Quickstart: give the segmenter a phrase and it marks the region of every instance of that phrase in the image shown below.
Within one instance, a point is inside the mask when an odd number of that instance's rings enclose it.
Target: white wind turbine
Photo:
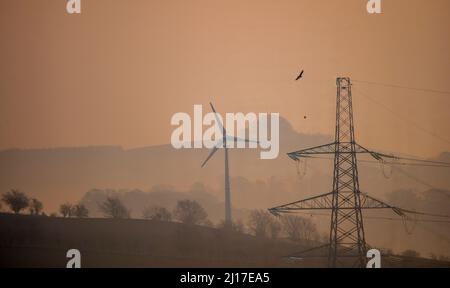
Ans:
[[[216,153],[219,148],[224,148],[225,156],[225,179],[224,177],[225,185],[225,227],[231,227],[232,223],[231,208],[231,195],[230,190],[229,167],[228,152],[227,141],[231,141],[235,142],[240,141],[247,142],[253,142],[260,143],[257,141],[252,141],[247,139],[243,139],[236,137],[228,135],[224,127],[222,122],[217,113],[212,103],[210,103],[211,108],[214,113],[216,120],[216,122],[222,132],[222,137],[211,150],[211,152],[203,163],[201,167],[203,168],[212,156]]]

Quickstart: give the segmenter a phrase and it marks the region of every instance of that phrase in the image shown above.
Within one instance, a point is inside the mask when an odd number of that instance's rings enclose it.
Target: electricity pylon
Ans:
[[[396,158],[392,156],[370,151],[355,142],[352,102],[351,83],[350,78],[337,78],[337,95],[335,141],[332,143],[294,152],[287,153],[291,159],[298,161],[303,157],[312,157],[312,155],[325,155],[334,154],[334,171],[332,192],[269,209],[271,213],[278,215],[282,213],[290,213],[300,210],[331,209],[331,221],[328,251],[328,267],[346,266],[350,263],[357,267],[365,267],[367,248],[365,238],[362,209],[377,209],[384,208],[393,209],[398,215],[403,214],[398,209],[361,192],[359,186],[357,162],[357,154],[368,154],[379,161],[383,161],[387,158]]]

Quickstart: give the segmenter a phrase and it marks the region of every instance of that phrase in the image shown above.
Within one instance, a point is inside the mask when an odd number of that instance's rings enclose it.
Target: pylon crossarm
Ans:
[[[361,193],[361,198],[360,196],[361,202],[361,208],[364,209],[374,209],[379,208],[383,209],[384,208],[393,210],[393,212],[400,216],[405,217],[405,212],[409,212],[407,210],[400,208],[396,206],[393,206],[382,201],[374,198],[364,193]]]
[[[328,193],[313,197],[294,202],[279,206],[268,209],[271,214],[278,216],[284,213],[295,213],[295,211],[308,210],[329,210],[333,208],[333,191]],[[388,204],[382,201],[372,197],[364,193],[359,193],[360,197],[360,205],[361,209],[392,209],[396,214],[400,215],[404,214],[396,207]],[[351,205],[345,205],[345,200],[353,194],[341,193],[338,196],[338,200],[343,203],[340,208],[341,210],[355,209],[355,207]]]
[[[298,161],[301,157],[306,158],[310,157],[314,155],[329,155],[339,153],[344,154],[348,153],[349,154],[355,153],[360,154],[369,154],[377,160],[383,160],[383,158],[397,158],[394,156],[388,155],[372,151],[371,151],[356,143],[346,142],[335,142],[331,143],[314,147],[288,153],[287,155],[293,160]]]
[[[384,202],[374,198],[364,193],[360,193],[361,208],[364,209],[374,209],[381,208],[392,209],[397,208]]]
[[[335,153],[335,149],[336,143],[332,142],[334,143],[331,143],[314,147],[296,151],[295,152],[291,152],[287,154],[291,159],[295,160],[299,160],[300,157],[308,157],[308,155],[329,154],[333,154]]]
[[[366,151],[365,153],[367,153],[371,155],[374,159],[380,161],[380,162],[384,162],[388,159],[395,160],[399,159],[398,157],[394,155],[390,155],[374,151],[368,149],[358,144],[354,144],[359,147],[358,148],[358,149]]]
[[[328,193],[324,194],[291,203],[268,209],[271,213],[277,216],[281,213],[292,213],[298,210],[326,209],[332,209],[332,203],[333,191]]]

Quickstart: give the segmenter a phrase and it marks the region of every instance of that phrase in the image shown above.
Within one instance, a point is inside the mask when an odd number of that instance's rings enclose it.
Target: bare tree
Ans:
[[[245,233],[245,226],[242,220],[241,219],[237,219],[239,220],[233,221],[232,226],[233,231],[238,232],[236,233],[241,233],[241,234]]]
[[[43,209],[43,205],[41,201],[40,201],[35,198],[32,198],[29,204],[29,211],[31,215],[39,215]]]
[[[65,203],[61,205],[60,206],[59,211],[61,215],[65,218],[68,217],[66,218],[72,217],[73,213],[73,205],[69,203]]]
[[[255,236],[260,237],[267,237],[268,234],[271,221],[272,221],[271,216],[269,213],[263,210],[253,210],[250,214],[248,222],[248,226],[251,231]]]
[[[11,191],[4,193],[2,197],[2,201],[16,214],[20,213],[20,211],[28,207],[29,203],[29,199],[26,195],[26,194],[15,189],[12,189]]]
[[[325,233],[323,234],[319,234],[319,242],[324,243],[329,243],[330,239],[329,240],[329,235]]]
[[[142,215],[144,219],[162,221],[171,221],[172,217],[171,213],[166,209],[167,208],[156,206],[152,206],[154,207],[149,207],[145,208]]]
[[[178,201],[177,205],[173,213],[176,219],[183,223],[192,225],[197,224],[202,224],[206,222],[207,218],[207,214],[203,207],[197,202],[192,200],[182,200]]]
[[[107,218],[111,218],[120,219],[130,218],[130,212],[119,198],[113,197],[108,197],[103,203],[99,204],[99,208]]]
[[[73,216],[79,218],[87,218],[89,215],[89,211],[85,206],[84,204],[78,204],[74,206],[72,210],[73,212]]]
[[[316,227],[313,222],[309,219],[304,218],[297,216],[290,215],[286,215],[281,218],[283,225],[284,230],[287,234],[290,239],[294,241],[307,240],[312,240],[317,233]]]
[[[269,228],[269,233],[271,238],[273,239],[277,239],[279,236],[282,230],[282,226],[279,220],[273,216],[272,215],[268,215],[270,216]]]

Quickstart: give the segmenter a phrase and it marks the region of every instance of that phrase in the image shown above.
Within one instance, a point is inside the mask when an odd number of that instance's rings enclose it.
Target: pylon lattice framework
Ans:
[[[353,118],[351,84],[350,77],[337,78],[336,126],[335,135],[335,141],[332,143],[289,153],[288,156],[294,160],[299,161],[301,157],[310,157],[316,155],[334,154],[333,188],[332,192],[269,209],[270,212],[276,215],[303,210],[331,209],[331,220],[328,250],[328,263],[329,267],[349,266],[364,267],[366,262],[366,252],[367,248],[365,238],[362,209],[375,209],[386,208],[393,209],[396,213],[401,214],[398,209],[361,192],[359,186],[357,160],[357,154],[369,154],[377,160],[382,161],[386,158],[396,158],[393,156],[371,151],[359,145],[355,141]]]

